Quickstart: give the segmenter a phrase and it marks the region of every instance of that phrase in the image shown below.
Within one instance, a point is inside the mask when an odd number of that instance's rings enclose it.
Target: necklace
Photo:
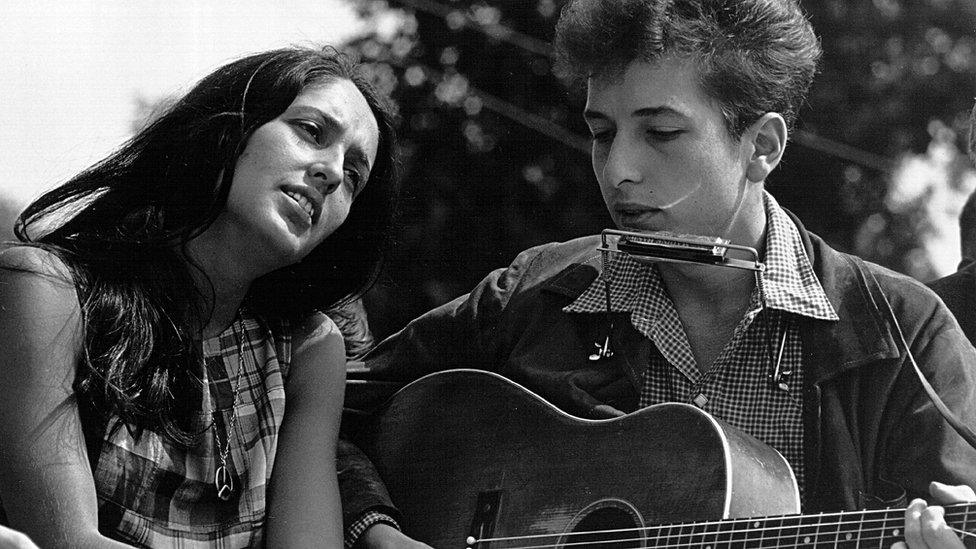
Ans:
[[[234,491],[234,479],[227,469],[227,458],[230,448],[230,437],[236,422],[236,407],[240,391],[243,370],[244,354],[244,344],[247,334],[244,324],[243,316],[238,313],[238,327],[240,333],[232,327],[238,343],[238,365],[230,419],[227,423],[223,444],[221,446],[219,431],[216,427],[216,420],[219,412],[215,403],[212,413],[215,429],[214,435],[217,443],[217,450],[218,466],[215,471],[214,482],[218,498],[224,501],[229,500]]]

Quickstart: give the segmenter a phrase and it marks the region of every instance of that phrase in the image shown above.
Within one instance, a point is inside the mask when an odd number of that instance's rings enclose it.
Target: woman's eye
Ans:
[[[295,124],[304,131],[314,142],[319,142],[322,136],[322,132],[320,127],[316,124],[312,122],[306,121],[299,121]]]
[[[354,191],[358,191],[361,186],[362,182],[362,177],[360,173],[356,170],[351,168],[346,168],[345,173],[346,177],[350,182]]]

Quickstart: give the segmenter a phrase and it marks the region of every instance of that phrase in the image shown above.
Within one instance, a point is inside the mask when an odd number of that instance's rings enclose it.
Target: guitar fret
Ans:
[[[820,524],[822,514],[820,515],[810,515],[806,516],[801,519],[801,524],[797,531],[796,541],[796,545],[803,547],[814,545],[819,542]]]
[[[881,531],[878,541],[878,545],[879,549],[883,548],[885,543],[885,533],[887,529],[888,513],[885,513],[882,518]]]
[[[691,524],[691,529],[690,533],[689,546],[696,547],[700,547],[704,548],[706,546],[707,526],[705,525]]]
[[[721,530],[721,523],[714,523],[705,525],[706,534],[702,544],[703,549],[718,549],[719,545],[719,537]]]
[[[674,524],[669,524],[667,527],[667,532],[665,536],[665,546],[670,547],[674,545],[673,534]]]
[[[823,543],[831,545],[833,549],[837,549],[840,539],[840,529],[842,522],[839,517],[834,519],[828,518],[829,525],[824,526],[825,531],[823,537]]]
[[[677,539],[679,547],[689,547],[691,543],[690,534],[693,530],[693,524],[683,524],[679,526],[678,531],[678,535]]]
[[[738,543],[738,546],[745,546],[743,542],[747,541],[748,535],[747,531],[749,526],[748,522],[741,520],[734,521],[732,531],[732,536],[730,540],[731,543]]]
[[[760,547],[769,547],[773,548],[781,546],[781,542],[785,517],[778,517],[780,518],[769,519],[767,522],[767,526],[764,527],[764,534],[760,540]]]
[[[860,539],[865,519],[865,513],[861,511],[843,515],[838,514],[837,522],[838,522],[836,547],[841,548],[855,548],[859,546]],[[855,522],[857,526],[855,530]]]
[[[648,543],[649,547],[655,547],[663,545],[662,542],[662,535],[661,537],[662,530],[658,527],[653,527],[649,528],[645,528],[643,534]]]
[[[802,523],[803,517],[799,515],[784,516],[779,518],[779,526],[777,530],[777,537],[774,544],[770,547],[794,547],[798,546],[799,527]]]
[[[896,510],[886,509],[883,511],[876,511],[877,516],[866,524],[865,529],[869,529],[870,533],[869,539],[873,541],[876,535],[878,538],[878,544],[879,548],[887,548],[895,541],[902,539],[901,527],[904,521],[903,510]]]

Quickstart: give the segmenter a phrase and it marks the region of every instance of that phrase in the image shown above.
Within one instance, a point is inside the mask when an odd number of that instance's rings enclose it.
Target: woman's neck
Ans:
[[[201,320],[203,325],[199,327],[203,337],[207,338],[219,335],[233,323],[256,276],[243,270],[236,257],[228,257],[197,239],[187,244],[186,259],[190,264],[189,268],[200,297],[200,305],[199,310],[206,314]]]

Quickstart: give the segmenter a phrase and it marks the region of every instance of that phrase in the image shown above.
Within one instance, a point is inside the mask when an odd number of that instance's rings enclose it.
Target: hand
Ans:
[[[367,529],[363,534],[358,545],[367,549],[433,549],[428,545],[417,541],[410,538],[397,529],[385,523],[376,523]]]
[[[928,505],[926,501],[921,499],[914,499],[905,511],[905,541],[895,543],[891,549],[904,549],[908,547],[914,549],[961,549],[965,547],[956,532],[950,529],[944,519],[944,508],[939,505]],[[976,493],[968,486],[950,486],[933,481],[928,488],[934,502],[942,505],[956,503],[976,501]]]
[[[0,549],[38,549],[28,536],[18,531],[0,525]]]

